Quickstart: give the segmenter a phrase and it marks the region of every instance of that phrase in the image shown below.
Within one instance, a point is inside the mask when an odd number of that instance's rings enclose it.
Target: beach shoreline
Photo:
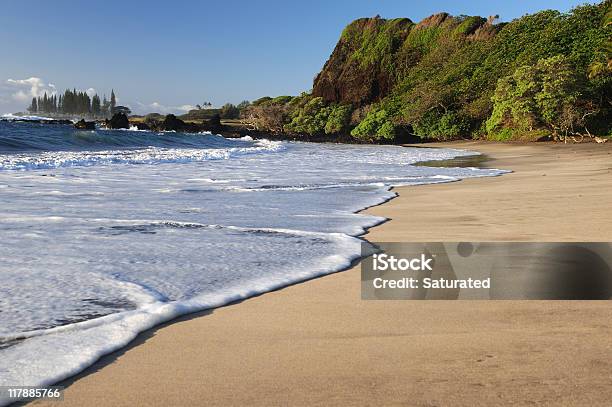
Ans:
[[[606,379],[612,373],[612,365],[605,361],[611,330],[607,323],[612,314],[607,302],[497,302],[399,301],[369,302],[359,300],[359,265],[349,270],[291,286],[229,306],[187,316],[142,334],[130,346],[101,360],[64,384],[69,384],[64,403],[107,405],[164,405],[202,403],[209,405],[362,405],[372,404],[431,405],[489,405],[497,403],[565,405],[603,405],[612,395]],[[488,156],[487,166],[515,171],[502,177],[465,179],[460,182],[394,188],[398,197],[364,212],[390,219],[362,236],[369,241],[452,241],[463,240],[612,241],[612,220],[605,207],[612,197],[611,146],[534,144],[516,145],[472,142],[457,142],[426,145],[478,151]],[[494,202],[484,199],[495,195]]]

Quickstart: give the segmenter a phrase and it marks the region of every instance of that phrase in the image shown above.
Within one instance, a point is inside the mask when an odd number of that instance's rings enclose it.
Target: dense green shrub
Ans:
[[[266,103],[272,100],[272,98],[268,96],[265,96],[255,100],[251,103],[254,106],[258,106]]]
[[[391,123],[387,110],[380,108],[378,109],[372,109],[360,123],[351,131],[351,135],[358,138],[368,140],[381,138],[392,139],[395,137],[395,126]]]
[[[437,111],[433,111],[426,114],[414,124],[414,131],[416,135],[422,138],[431,138],[441,140],[450,140],[468,136],[469,135],[470,127],[467,120],[463,118],[458,114],[454,112],[441,113]]]
[[[324,130],[326,134],[330,134],[343,133],[348,129],[353,109],[351,105],[337,105],[332,107],[327,120]]]
[[[462,19],[461,23],[453,30],[456,35],[468,35],[473,33],[487,21],[485,18],[478,16],[460,16],[459,19]]]
[[[296,109],[291,116],[291,121],[285,127],[287,131],[298,133],[304,133],[312,135],[316,134],[320,134],[324,132],[331,109],[325,105],[321,97],[316,97],[308,100],[303,106]]]
[[[510,76],[500,79],[496,88],[493,98],[494,106],[492,114],[486,123],[486,130],[493,134],[503,128],[512,128],[522,131],[531,131],[538,128],[547,128],[555,135],[565,135],[577,125],[581,124],[581,118],[585,113],[578,103],[580,96],[577,74],[569,62],[569,58],[560,55],[539,60],[534,66],[526,66],[520,67]]]
[[[291,96],[287,96],[286,95],[282,96],[278,96],[267,102],[267,103],[271,104],[282,105],[289,103],[295,97]]]

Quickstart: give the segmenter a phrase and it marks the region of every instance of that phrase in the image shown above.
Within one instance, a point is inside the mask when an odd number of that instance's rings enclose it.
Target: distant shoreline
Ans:
[[[367,141],[353,137],[348,134],[342,134],[328,135],[324,134],[316,135],[285,133],[264,131],[249,129],[248,126],[236,120],[221,120],[220,126],[211,126],[204,122],[184,121],[191,128],[179,131],[187,133],[195,133],[207,131],[228,138],[252,137],[254,139],[266,139],[276,141],[293,141],[321,143],[392,145],[402,145],[407,144],[427,146],[435,144],[442,145],[459,142],[458,140],[438,141],[431,139],[424,139],[410,135],[404,139],[391,142],[382,139]],[[56,125],[73,125],[75,121],[83,118],[62,118],[38,116],[30,116],[34,118],[26,118],[29,116],[16,116],[12,117],[2,116],[0,121],[23,122]],[[550,141],[511,141],[501,142],[509,145],[544,144],[565,144],[560,142]],[[130,126],[137,127],[144,122],[142,116],[128,118]],[[569,145],[580,144],[600,143],[594,138],[585,138],[579,142],[570,142]],[[492,143],[490,144],[500,143],[499,141],[481,140],[462,140],[466,142]],[[98,126],[103,126],[107,123],[108,119],[91,120]]]

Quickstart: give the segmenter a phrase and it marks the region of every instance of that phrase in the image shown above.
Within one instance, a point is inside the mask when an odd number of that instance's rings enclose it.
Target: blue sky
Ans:
[[[108,93],[114,88],[121,104],[126,104],[136,111],[176,112],[205,101],[218,105],[228,102],[236,103],[266,95],[297,94],[311,88],[313,79],[331,52],[343,28],[354,19],[379,14],[384,18],[407,17],[416,21],[436,12],[487,16],[499,13],[503,22],[539,10],[550,8],[566,11],[583,2],[570,0],[498,1],[458,1],[442,0],[414,1],[389,0],[295,1],[264,0],[260,1],[181,1],[165,2],[123,1],[9,1],[3,1],[0,23],[3,56],[0,65],[0,113],[23,110],[33,95],[56,89],[73,88]]]

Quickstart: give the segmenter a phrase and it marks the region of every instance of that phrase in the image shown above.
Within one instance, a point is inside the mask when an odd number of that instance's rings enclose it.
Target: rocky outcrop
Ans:
[[[110,120],[107,120],[107,128],[112,129],[128,129],[130,128],[130,124],[128,118],[125,114],[121,113],[115,113]]]
[[[184,131],[187,126],[186,123],[172,114],[168,114],[165,118],[163,122],[159,126],[159,130],[164,131]]]
[[[93,121],[86,121],[82,119],[77,122],[73,124],[76,129],[87,130],[95,130],[95,122]]]
[[[316,77],[313,84],[313,96],[322,97],[327,103],[350,103],[356,108],[376,102],[390,94],[393,89],[411,69],[417,66],[421,60],[438,47],[438,38],[456,38],[460,36],[470,40],[488,38],[495,34],[497,30],[493,24],[495,18],[486,19],[479,17],[454,17],[446,13],[438,13],[424,19],[417,24],[406,18],[390,19],[383,19],[379,17],[358,19],[347,26],[331,55],[321,71]]]
[[[403,19],[385,20],[377,16],[373,18],[363,18],[355,21],[345,28],[340,39],[330,57],[314,81],[313,88],[313,95],[322,97],[326,102],[335,102],[350,103],[357,107],[379,100],[389,93],[395,81],[393,73],[391,60],[408,36],[414,25],[410,19]]]
[[[139,122],[135,123],[135,125],[138,130],[151,130],[151,128],[147,123],[143,122]]]
[[[220,116],[221,115],[217,114],[213,116],[208,120],[204,120],[202,124],[202,130],[205,131],[209,131],[213,133],[217,132],[221,132],[225,129],[221,122]]]
[[[148,125],[151,130],[156,131],[169,131],[195,133],[205,131],[218,132],[222,131],[224,127],[221,123],[219,115],[213,116],[210,120],[205,120],[200,124],[190,122],[186,122],[178,118],[174,114],[169,114],[161,122],[153,120],[149,120],[146,124],[142,123],[144,126]]]

